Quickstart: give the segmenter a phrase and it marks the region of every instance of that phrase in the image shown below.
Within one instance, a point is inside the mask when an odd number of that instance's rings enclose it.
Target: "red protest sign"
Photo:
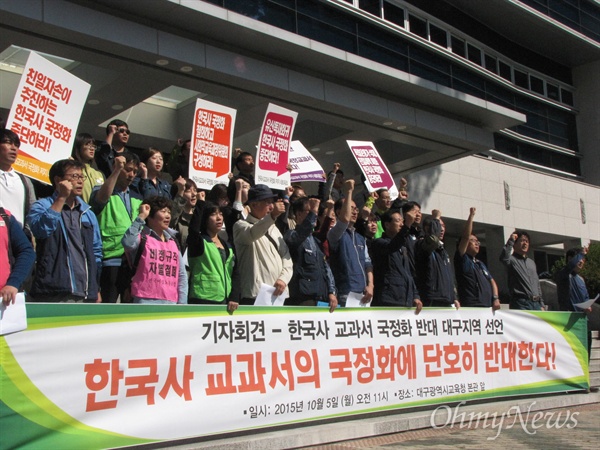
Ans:
[[[373,144],[369,142],[353,141],[347,141],[350,148],[366,179],[367,188],[371,192],[381,188],[390,189],[396,185],[390,173]]]
[[[268,112],[265,118],[264,125],[261,135],[257,157],[260,168],[264,170],[275,171],[279,176],[287,172],[287,168],[289,155],[289,148],[294,122],[294,117],[273,112]]]
[[[230,158],[231,140],[234,117],[232,115],[219,111],[199,108],[195,111],[194,122],[192,156],[192,168],[197,171],[213,173],[217,178],[230,172]]]

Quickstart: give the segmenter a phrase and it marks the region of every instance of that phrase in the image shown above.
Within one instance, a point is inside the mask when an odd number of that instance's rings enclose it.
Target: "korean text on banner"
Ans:
[[[210,190],[215,184],[229,184],[228,176],[231,169],[231,161],[234,127],[237,110],[203,100],[197,99],[194,117],[191,152],[189,164],[189,177],[195,182],[197,187]]]
[[[272,104],[269,104],[263,123],[260,136],[257,153],[255,173],[255,179],[257,184],[263,184],[275,189],[283,189],[291,184],[290,174],[287,169],[289,158],[289,149],[298,113]]]
[[[515,311],[491,311],[487,309],[425,309],[417,316],[409,309],[375,308],[342,308],[331,314],[321,308],[257,307],[240,308],[233,317],[223,308],[188,305],[183,310],[167,306],[137,305],[98,306],[82,304],[29,304],[30,329],[0,337],[0,348],[5,356],[0,363],[0,382],[3,386],[0,425],[3,431],[0,448],[39,448],[41,440],[47,448],[106,448],[314,420],[320,420],[347,415],[511,395],[544,394],[589,387],[586,339],[587,324],[583,313]]]
[[[15,170],[39,181],[49,183],[49,169],[54,162],[70,157],[78,125],[89,90],[90,85],[35,53],[31,52],[18,86],[6,125],[19,136],[21,143],[18,157],[14,165]]]
[[[325,173],[322,167],[319,163],[309,152],[300,141],[292,141],[290,146],[289,155],[289,163],[292,167],[291,178],[291,182],[314,181],[322,182],[325,181]]]
[[[365,184],[369,193],[382,188],[388,189],[393,200],[398,196],[398,192],[391,174],[372,142],[360,141],[354,141],[348,140],[347,142],[358,164],[366,179]]]

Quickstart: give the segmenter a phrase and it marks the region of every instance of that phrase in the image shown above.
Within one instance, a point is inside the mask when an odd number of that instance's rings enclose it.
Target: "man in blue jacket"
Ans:
[[[341,306],[346,306],[346,301],[350,293],[361,296],[361,303],[366,304],[371,302],[373,295],[373,269],[371,260],[369,256],[365,238],[354,230],[354,225],[358,217],[358,209],[352,198],[352,194],[354,187],[354,180],[345,180],[343,187],[343,198],[336,201],[334,208],[337,220],[335,225],[328,233],[327,238],[330,250],[330,263],[338,292],[338,301]]]
[[[101,302],[98,282],[101,268],[102,244],[98,222],[90,206],[81,199],[84,178],[82,163],[72,160],[58,160],[50,169],[49,176],[55,190],[52,196],[38,200],[32,207],[27,217],[27,222],[36,240],[37,264],[30,296],[33,301],[50,302]]]
[[[286,300],[285,305],[297,305],[316,306],[319,301],[329,304],[330,312],[334,311],[337,306],[337,299],[333,275],[322,251],[320,242],[312,235],[317,222],[320,200],[316,198],[301,197],[292,204],[292,210],[297,222],[296,229],[286,231],[284,238],[293,259],[293,275],[289,285],[290,297]]]

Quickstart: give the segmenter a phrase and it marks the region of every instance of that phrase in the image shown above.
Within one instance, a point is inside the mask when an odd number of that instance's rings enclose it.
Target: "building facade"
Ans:
[[[408,177],[411,198],[422,203],[424,211],[442,209],[450,238],[458,236],[470,206],[477,206],[476,231],[481,237],[491,271],[502,280],[502,269],[495,265],[502,244],[516,227],[530,231],[539,270],[548,270],[565,247],[600,240],[600,6],[593,0],[487,0],[483,3],[466,0],[93,0],[0,0],[0,113],[6,118],[28,51],[39,52],[92,85],[79,128],[102,138],[104,125],[114,117],[125,119],[133,132],[131,143],[140,148],[151,145],[168,152],[177,138],[190,136],[195,98],[204,98],[238,110],[234,144],[248,150],[254,148],[267,104],[272,102],[299,112],[294,138],[303,142],[327,170],[335,162],[341,162],[347,175],[360,177],[345,141],[349,139],[373,141],[396,178]]]

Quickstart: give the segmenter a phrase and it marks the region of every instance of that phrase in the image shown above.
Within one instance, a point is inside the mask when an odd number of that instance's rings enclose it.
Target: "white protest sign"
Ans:
[[[292,141],[290,146],[289,157],[289,163],[292,167],[291,178],[291,182],[313,181],[317,181],[321,182],[325,181],[325,173],[322,167],[319,163],[309,152],[300,141]]]
[[[48,171],[54,162],[70,157],[80,118],[89,91],[90,85],[39,55],[31,51],[16,92],[6,126],[19,136],[21,143],[18,157],[13,167],[19,172],[45,183],[49,183]]]

